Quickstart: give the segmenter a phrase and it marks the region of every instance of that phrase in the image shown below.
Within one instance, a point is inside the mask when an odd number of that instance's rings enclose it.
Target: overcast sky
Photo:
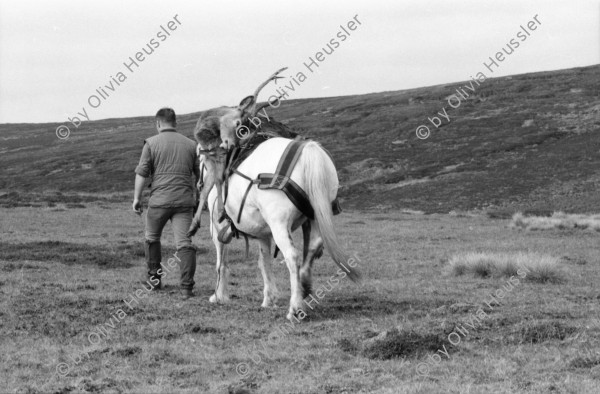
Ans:
[[[31,122],[63,122],[82,111],[92,120],[107,118],[152,115],[162,106],[171,106],[179,113],[188,113],[222,105],[235,105],[276,69],[287,65],[286,78],[302,72],[307,79],[297,85],[289,98],[325,97],[395,90],[468,80],[479,71],[486,71],[483,62],[500,50],[537,14],[540,23],[510,56],[506,57],[489,77],[600,64],[600,0],[538,1],[507,0],[372,1],[221,1],[8,1],[0,0],[0,123]],[[333,39],[338,47],[309,71],[302,63],[307,63]],[[135,67],[129,59],[148,45],[155,50]],[[339,35],[342,24],[350,35],[342,42]],[[359,23],[350,31],[347,23],[356,17]],[[278,85],[294,84],[290,77]],[[100,87],[104,88],[105,98],[95,91]],[[275,91],[266,89],[264,99]],[[166,36],[161,25],[171,34]]]

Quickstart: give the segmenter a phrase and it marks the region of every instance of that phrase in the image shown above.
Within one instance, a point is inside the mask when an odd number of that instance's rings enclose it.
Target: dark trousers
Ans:
[[[177,207],[165,208],[149,207],[146,215],[145,236],[148,246],[146,249],[146,260],[148,267],[148,275],[155,275],[160,268],[161,256],[160,240],[164,226],[170,220],[172,225],[177,251],[175,257],[179,264],[181,276],[180,283],[183,288],[191,288],[195,285],[194,278],[196,266],[196,261],[195,250],[190,238],[186,234],[191,224],[193,217],[193,207]]]

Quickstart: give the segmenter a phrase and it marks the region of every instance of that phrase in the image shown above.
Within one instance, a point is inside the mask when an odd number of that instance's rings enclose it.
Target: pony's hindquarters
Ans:
[[[356,282],[360,280],[360,275],[358,271],[353,269],[349,264],[353,259],[344,251],[340,244],[334,229],[333,218],[333,213],[331,203],[336,198],[339,185],[336,169],[330,157],[320,145],[316,142],[310,140],[304,148],[298,164],[304,171],[305,191],[308,195],[315,214],[315,220],[326,248],[337,265],[346,272],[350,279]]]

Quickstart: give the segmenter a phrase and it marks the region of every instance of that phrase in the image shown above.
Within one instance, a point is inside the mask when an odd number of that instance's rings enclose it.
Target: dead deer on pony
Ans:
[[[197,152],[201,158],[206,171],[202,171],[204,179],[200,179],[197,186],[199,193],[199,206],[188,231],[187,235],[191,237],[196,233],[201,224],[201,213],[209,194],[213,187],[216,187],[217,193],[217,206],[218,218],[222,215],[224,210],[223,206],[222,187],[224,180],[226,150],[219,146],[221,142],[220,135],[220,118],[212,115],[201,120],[196,127],[194,134],[198,144]]]
[[[212,188],[217,186],[217,203],[218,207],[217,218],[222,219],[224,214],[224,204],[222,195],[227,151],[232,145],[227,141],[222,140],[222,131],[232,127],[236,130],[237,139],[249,139],[257,130],[251,131],[246,126],[246,132],[242,131],[249,118],[254,119],[259,111],[270,105],[269,101],[258,106],[257,98],[260,91],[270,82],[280,78],[279,74],[288,68],[281,68],[259,85],[254,94],[243,99],[238,107],[222,107],[207,111],[203,115],[199,120],[194,131],[194,135],[199,145],[198,154],[203,157],[205,180],[201,179],[198,185],[200,196],[199,206],[187,234],[192,237],[200,226],[202,209]],[[291,133],[284,127],[276,131],[276,136],[295,137],[297,133]],[[242,119],[237,119],[240,114],[246,114]],[[283,96],[279,96],[276,100],[280,100]],[[280,126],[284,126],[277,122],[273,122]]]

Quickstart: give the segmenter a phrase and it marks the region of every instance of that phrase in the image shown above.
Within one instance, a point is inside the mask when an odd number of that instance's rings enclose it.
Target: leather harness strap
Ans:
[[[248,180],[250,182],[249,183],[243,196],[240,206],[239,213],[238,211],[237,223],[240,223],[242,212],[245,205],[245,202],[252,186],[252,185],[257,184],[258,184],[258,179],[253,180],[244,174],[240,172],[236,169],[235,168],[232,172]]]
[[[237,160],[241,152],[241,148],[237,147],[234,147],[227,152],[226,159],[226,166],[224,174],[225,180],[224,185],[223,183],[224,188],[223,195],[223,203],[227,202],[228,192],[228,180],[232,173],[236,170],[237,166],[242,163]]]
[[[200,192],[203,189],[204,185],[204,173],[206,169],[204,162],[203,162],[200,170],[199,183],[198,191]]]

